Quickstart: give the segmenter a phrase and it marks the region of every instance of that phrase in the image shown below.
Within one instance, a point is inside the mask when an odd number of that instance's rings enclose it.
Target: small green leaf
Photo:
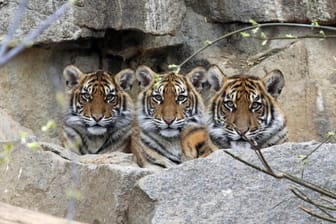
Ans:
[[[76,190],[77,191],[69,190],[66,192],[66,196],[71,199],[79,200],[81,199],[81,195],[80,191]]]
[[[24,144],[25,144],[27,140],[28,134],[27,132],[23,132],[23,130],[20,134],[21,143]]]
[[[321,35],[322,36],[325,38],[326,36],[325,32],[322,30],[319,31],[319,32]]]
[[[14,147],[13,144],[4,144],[3,146],[3,150],[7,152],[12,151]]]
[[[245,38],[251,37],[250,36],[250,34],[246,32],[240,32],[240,35]]]
[[[330,130],[327,134],[327,137],[331,137],[335,136],[335,132],[331,131]]]
[[[168,69],[172,71],[172,72],[176,74],[179,73],[180,69],[181,68],[177,65],[173,64],[169,64],[168,67]]]
[[[251,19],[249,19],[249,21],[252,25],[253,26],[257,26],[258,24],[255,20]]]
[[[317,27],[319,26],[319,24],[317,20],[315,19],[313,19],[311,23],[312,26]]]
[[[289,38],[295,39],[297,37],[291,34],[287,34],[286,37]]]
[[[39,149],[40,149],[40,144],[37,142],[31,142],[26,144],[28,148],[29,148],[35,151]]]
[[[263,40],[265,41],[262,41],[261,45],[264,46],[267,44],[268,40]]]
[[[154,84],[153,82],[153,84],[154,88],[158,88],[157,87],[160,83],[162,79],[159,75],[155,73],[153,79]]]
[[[204,41],[204,45],[207,46],[213,45],[211,44],[213,43],[209,40],[205,40],[207,41]]]
[[[305,155],[301,154],[296,156],[300,159],[302,159],[306,157],[306,155]]]
[[[253,28],[252,33],[256,34],[259,30],[259,27],[258,27],[254,29]]]
[[[260,35],[261,38],[265,40],[267,39],[267,37],[265,33],[263,32],[261,32]]]
[[[56,122],[53,120],[49,120],[46,125],[42,126],[41,129],[44,133],[45,132],[52,130],[56,128]]]

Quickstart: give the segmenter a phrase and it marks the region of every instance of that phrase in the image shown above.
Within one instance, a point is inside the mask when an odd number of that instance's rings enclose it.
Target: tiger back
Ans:
[[[245,75],[238,75],[229,77],[224,75],[215,65],[208,69],[208,80],[214,90],[216,91],[209,104],[208,109],[209,121],[208,119],[209,132],[212,140],[219,148],[226,148],[238,146],[250,147],[250,144],[262,148],[285,142],[288,134],[285,116],[276,98],[280,95],[285,83],[283,75],[280,70],[274,70],[269,73],[262,79],[257,77]]]
[[[69,104],[64,121],[64,129],[63,133],[64,137],[63,145],[67,148],[79,154],[95,154],[116,151],[129,151],[134,107],[133,103],[129,95],[125,91],[129,89],[135,78],[134,71],[130,69],[124,69],[114,76],[107,72],[101,71],[97,71],[89,73],[83,73],[76,66],[70,65],[65,68],[63,73],[65,78],[68,89],[69,97]]]
[[[135,134],[134,147],[132,147],[138,163],[141,167],[164,168],[171,167],[186,160],[182,147],[181,140],[181,134],[185,128],[192,126],[201,126],[206,124],[204,104],[200,95],[195,88],[201,88],[203,83],[206,82],[206,70],[199,66],[186,75],[169,73],[157,74],[146,66],[139,66],[136,72],[136,78],[140,83],[143,90],[139,95],[137,102],[137,110],[136,115],[137,119],[137,134]]]

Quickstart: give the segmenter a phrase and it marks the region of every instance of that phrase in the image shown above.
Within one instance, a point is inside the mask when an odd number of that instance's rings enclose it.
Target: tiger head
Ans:
[[[281,143],[287,140],[287,136],[286,119],[277,101],[277,98],[281,92],[285,84],[283,74],[278,70],[274,70],[269,73],[262,79],[253,76],[243,75],[238,75],[230,77],[223,75],[216,66],[212,66],[208,71],[208,80],[214,91],[216,91],[210,102],[208,109],[209,117],[209,132],[212,140],[220,147],[232,147],[236,144],[245,144],[249,142],[260,147],[266,147],[272,145]]]
[[[139,125],[141,129],[147,132],[155,132],[166,138],[178,137],[185,126],[191,124],[204,124],[204,105],[201,97],[196,90],[197,89],[201,88],[203,83],[206,82],[206,70],[201,67],[197,67],[189,73],[185,75],[171,73],[157,74],[148,67],[146,66],[140,66],[136,71],[136,78],[140,83],[141,87],[144,89],[139,96],[138,101],[138,107],[137,116]]]
[[[65,121],[66,125],[79,130],[83,134],[96,135],[104,135],[108,130],[115,129],[122,127],[131,123],[132,118],[133,104],[125,90],[129,89],[134,79],[134,72],[130,69],[124,69],[114,76],[109,73],[102,71],[98,71],[90,73],[83,73],[77,67],[70,65],[65,68],[63,72],[70,95],[70,103]]]

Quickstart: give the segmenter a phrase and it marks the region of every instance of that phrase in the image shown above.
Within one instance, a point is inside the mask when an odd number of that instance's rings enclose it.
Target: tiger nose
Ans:
[[[236,132],[241,136],[245,135],[248,131],[250,129],[248,127],[245,127],[241,128],[236,128]]]
[[[93,119],[97,122],[101,120],[103,118],[103,114],[99,113],[100,114],[92,114]]]
[[[168,125],[172,124],[175,119],[175,117],[165,117],[164,120],[167,125]]]

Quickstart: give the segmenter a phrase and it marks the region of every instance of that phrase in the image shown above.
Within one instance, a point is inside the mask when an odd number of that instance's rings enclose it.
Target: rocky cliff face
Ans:
[[[1,100],[0,109],[20,125],[32,130],[39,136],[41,126],[51,118],[59,121],[64,110],[55,100],[55,92],[64,90],[64,81],[61,76],[63,68],[69,64],[75,64],[85,72],[101,68],[114,72],[126,67],[136,68],[139,64],[147,64],[157,71],[167,70],[168,64],[178,64],[193,52],[203,46],[205,40],[212,40],[228,32],[241,27],[251,18],[259,22],[282,21],[288,22],[317,20],[322,23],[331,24],[335,21],[335,3],[331,1],[295,1],[290,3],[275,1],[259,1],[246,3],[239,1],[146,1],[100,1],[94,4],[89,1],[79,1],[58,21],[39,37],[35,45],[22,53],[0,70]],[[320,140],[326,132],[333,129],[335,105],[334,89],[335,41],[330,39],[273,40],[264,45],[258,40],[251,38],[243,38],[238,35],[226,39],[207,49],[181,68],[186,71],[198,64],[204,65],[218,64],[227,75],[242,73],[263,76],[265,72],[277,68],[283,71],[287,84],[280,99],[288,118],[290,141]],[[29,1],[19,30],[18,28],[15,36],[22,37],[42,21],[63,2],[51,1],[47,4],[41,1]],[[314,32],[309,29],[297,28],[283,28],[275,27],[262,29],[268,37],[282,37],[289,34],[296,36]],[[6,1],[1,6],[0,10],[2,17],[1,33],[6,33],[7,26],[13,17],[12,13],[17,6],[17,1]],[[136,95],[136,87],[132,95]]]
[[[64,16],[39,37],[34,45],[23,52],[0,69],[0,142],[18,141],[22,130],[40,139],[58,143],[60,128],[46,136],[40,129],[52,118],[60,125],[65,108],[56,96],[64,92],[63,67],[73,63],[84,71],[104,69],[114,72],[126,67],[134,68],[144,63],[157,72],[167,70],[168,64],[179,64],[208,40],[213,40],[222,35],[247,25],[250,18],[260,23],[276,21],[289,22],[310,22],[315,19],[321,24],[335,24],[336,3],[332,0],[296,1],[219,1],[175,0],[157,1],[151,0],[133,1],[129,0],[101,1],[79,0]],[[151,172],[133,166],[130,156],[116,154],[115,159],[93,158],[77,162],[81,194],[86,196],[77,206],[75,219],[91,223],[132,223],[172,223],[189,223],[223,223],[239,223],[250,218],[251,223],[316,223],[315,219],[310,218],[296,210],[297,201],[292,199],[286,182],[279,182],[245,167],[219,152],[207,159],[196,160],[162,173],[142,178]],[[288,118],[289,141],[296,142],[324,139],[327,132],[335,128],[336,120],[335,61],[336,43],[335,39],[306,39],[272,40],[263,45],[260,40],[235,35],[222,41],[199,54],[181,69],[187,71],[196,65],[218,64],[227,75],[243,73],[260,76],[274,69],[280,69],[285,76],[286,84],[279,99]],[[63,192],[71,178],[72,163],[49,152],[32,152],[26,149],[16,151],[9,166],[1,166],[5,176],[0,180],[1,200],[61,216],[66,216],[68,196]],[[20,39],[60,6],[64,1],[28,1],[20,26],[16,31],[15,37]],[[300,163],[295,164],[297,155],[313,148],[304,144],[289,144],[267,150],[271,161],[281,168],[293,167],[292,172],[299,173]],[[326,161],[327,165],[312,166],[311,177],[316,183],[331,184],[324,177],[333,172],[331,150],[335,145],[327,145],[322,154],[317,154],[315,162]],[[0,34],[6,34],[8,25],[13,18],[19,1],[0,1]],[[309,29],[272,27],[261,29],[269,37],[283,37],[290,34],[295,36],[320,32]],[[131,93],[135,99],[138,88],[136,83]],[[208,98],[209,93],[205,92],[203,97]],[[290,202],[280,203],[287,198]]]

